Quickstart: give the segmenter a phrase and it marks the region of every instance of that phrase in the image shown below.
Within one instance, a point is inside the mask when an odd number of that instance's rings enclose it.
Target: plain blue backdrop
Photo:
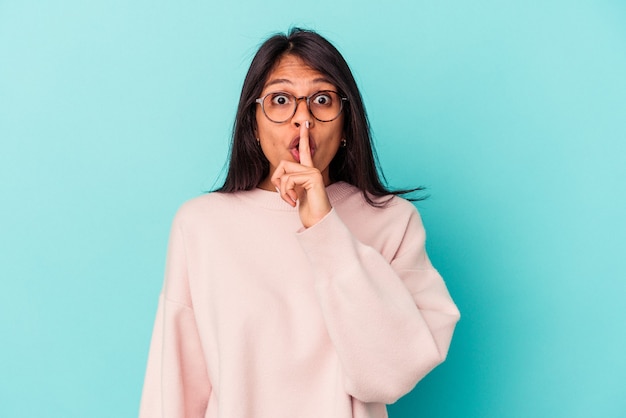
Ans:
[[[428,232],[428,250],[463,313],[447,362],[418,384],[413,392],[389,408],[391,418],[626,417],[626,271],[624,257],[626,230],[626,4],[622,1],[373,1],[265,2],[74,0],[56,1],[0,0],[0,417],[136,417],[171,218],[181,203],[217,185],[222,171],[242,79],[255,50],[266,36],[298,24],[318,31],[336,44],[352,67],[364,95],[382,165],[391,187],[428,186],[432,198],[418,204]]]

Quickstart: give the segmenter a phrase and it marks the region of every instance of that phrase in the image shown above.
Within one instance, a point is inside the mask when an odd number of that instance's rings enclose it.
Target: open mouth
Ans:
[[[300,137],[297,137],[291,142],[289,150],[294,160],[300,163],[300,153],[299,149],[300,141]],[[316,149],[314,140],[310,137],[309,138],[309,147],[311,155],[311,157],[313,157],[315,153]]]

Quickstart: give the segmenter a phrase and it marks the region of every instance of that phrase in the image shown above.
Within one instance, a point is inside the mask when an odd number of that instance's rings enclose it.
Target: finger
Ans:
[[[313,167],[313,163],[311,155],[309,140],[309,121],[305,121],[305,123],[300,126],[300,137],[299,148],[300,164],[301,164],[307,167]]]
[[[300,166],[299,164],[287,162],[288,161],[282,161],[275,170],[270,180],[273,185],[275,186],[276,190],[284,201],[289,204],[293,207],[295,207],[297,198],[297,194],[294,190],[290,190],[287,182],[289,175],[287,172],[288,168],[285,165],[292,164],[298,167]]]
[[[286,202],[295,207],[298,198],[297,194],[295,190],[295,183],[289,178],[292,177],[288,174],[285,174],[279,178],[280,184],[278,188],[281,196]]]
[[[294,190],[298,199],[302,198],[302,193],[308,193],[311,191],[323,190],[325,194],[325,189],[321,175],[317,169],[314,168],[302,171],[285,174],[281,179],[285,185],[285,189],[288,191]],[[315,186],[321,185],[320,189]],[[292,197],[295,195],[289,193]]]
[[[270,179],[271,182],[278,190],[280,194],[280,189],[281,183],[280,179],[282,175],[284,175],[286,172],[283,166],[282,162],[281,162],[274,171]]]
[[[290,174],[301,172],[306,172],[310,171],[310,167],[305,167],[299,163],[291,161],[286,160],[282,160],[276,168],[272,174],[270,180],[272,184],[276,187],[280,187],[280,178],[285,175]]]
[[[295,206],[297,200],[299,200],[303,191],[310,188],[312,185],[322,181],[319,171],[313,167],[306,167],[298,163],[286,160],[282,160],[272,174],[270,180],[283,200],[292,206]]]

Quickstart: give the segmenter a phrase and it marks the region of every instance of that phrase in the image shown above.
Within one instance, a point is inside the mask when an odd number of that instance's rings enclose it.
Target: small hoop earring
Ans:
[[[344,138],[342,138],[341,142],[341,146],[342,148],[346,148],[347,146],[347,140]]]

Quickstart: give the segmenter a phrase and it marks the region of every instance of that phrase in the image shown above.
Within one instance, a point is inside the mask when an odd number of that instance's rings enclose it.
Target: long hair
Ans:
[[[265,41],[254,56],[244,81],[234,124],[228,171],[223,185],[215,191],[226,193],[252,189],[258,186],[269,174],[269,163],[258,144],[255,136],[256,120],[256,100],[260,95],[269,75],[280,58],[288,54],[302,59],[308,66],[326,76],[337,88],[340,94],[348,98],[344,105],[344,123],[343,130],[347,146],[340,148],[328,167],[331,182],[344,181],[360,189],[369,205],[382,206],[389,200],[374,199],[378,197],[404,194],[424,190],[420,187],[406,190],[389,190],[381,181],[382,173],[379,167],[371,138],[370,127],[359,89],[348,65],[338,50],[327,40],[315,32],[294,27],[286,34],[276,34]]]

